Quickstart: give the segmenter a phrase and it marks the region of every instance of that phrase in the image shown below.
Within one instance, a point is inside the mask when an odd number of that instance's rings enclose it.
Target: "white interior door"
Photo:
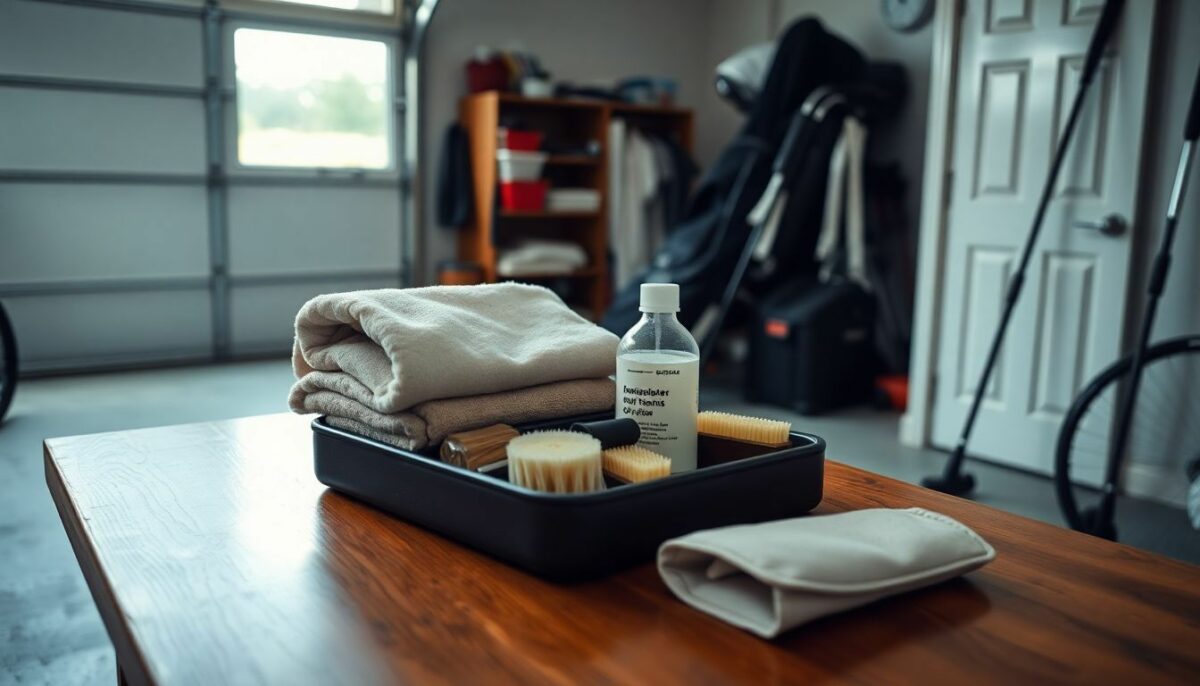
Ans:
[[[932,430],[934,444],[949,447],[957,440],[1000,317],[1007,283],[1015,271],[1059,135],[1076,92],[1079,72],[1103,0],[968,0],[964,11],[958,69],[942,307]],[[979,414],[968,453],[1046,473],[1052,469],[1054,443],[1063,416],[1082,384],[1120,353],[1131,244],[1140,227],[1130,226],[1118,236],[1075,225],[1117,215],[1127,224],[1135,215],[1154,1],[1127,3],[1123,20],[1092,86],[1026,275],[1026,283]]]

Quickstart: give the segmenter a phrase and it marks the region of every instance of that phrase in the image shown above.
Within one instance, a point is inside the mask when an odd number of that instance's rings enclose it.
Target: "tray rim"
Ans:
[[[791,438],[807,441],[806,445],[795,446],[740,460],[637,484],[627,484],[617,488],[578,494],[546,493],[515,485],[510,482],[459,467],[341,429],[328,425],[322,415],[313,419],[310,425],[314,434],[323,434],[354,442],[368,448],[377,450],[415,466],[491,490],[500,495],[553,506],[603,505],[613,501],[686,485],[690,483],[748,470],[753,470],[774,462],[794,459],[815,458],[824,461],[826,446],[824,439],[817,435],[794,431],[788,432]],[[559,421],[576,421],[577,417],[567,417]],[[537,422],[538,426],[557,422],[553,421]]]

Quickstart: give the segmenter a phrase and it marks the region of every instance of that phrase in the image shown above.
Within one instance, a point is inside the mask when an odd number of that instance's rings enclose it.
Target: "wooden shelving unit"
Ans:
[[[465,97],[460,104],[460,120],[469,135],[475,212],[469,226],[459,233],[459,258],[480,264],[486,282],[509,280],[566,284],[568,303],[585,307],[597,318],[606,310],[610,297],[610,272],[607,257],[608,229],[608,129],[612,117],[621,117],[640,128],[658,131],[674,137],[687,151],[692,152],[692,111],[674,107],[657,107],[584,100],[544,98],[532,99],[506,93],[488,92]],[[525,127],[541,131],[548,140],[560,146],[583,147],[589,140],[600,142],[601,155],[551,154],[542,175],[555,187],[595,188],[601,195],[601,205],[597,212],[508,212],[497,208],[497,127],[506,119],[521,120]],[[569,275],[526,274],[501,276],[496,272],[499,249],[525,238],[577,241],[589,255],[589,265]]]

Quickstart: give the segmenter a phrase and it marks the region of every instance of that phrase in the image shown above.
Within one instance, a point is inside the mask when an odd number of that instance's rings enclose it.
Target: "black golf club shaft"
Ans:
[[[1120,404],[1118,419],[1108,453],[1104,486],[1093,527],[1093,533],[1114,530],[1110,525],[1114,514],[1118,479],[1130,433],[1144,364],[1144,357],[1152,330],[1160,297],[1164,289],[1171,261],[1171,253],[1176,232],[1177,221],[1188,179],[1200,127],[1200,70],[1198,70],[1194,85],[1185,128],[1184,142],[1180,155],[1168,206],[1167,216],[1158,251],[1154,259],[1146,291],[1146,302],[1133,354],[1129,380]]]
[[[1018,266],[1008,286],[999,325],[993,339],[960,436],[946,465],[940,484],[947,487],[938,490],[965,491],[970,488],[954,488],[952,484],[962,482],[961,470],[969,440],[1012,315],[1025,281],[1025,273],[1042,227],[1043,221],[1085,100],[1099,65],[1102,53],[1118,22],[1125,0],[1107,0],[1092,37],[1081,73],[1080,83],[1065,126],[1059,139],[1051,165]],[[927,480],[925,484],[937,488],[940,482]]]

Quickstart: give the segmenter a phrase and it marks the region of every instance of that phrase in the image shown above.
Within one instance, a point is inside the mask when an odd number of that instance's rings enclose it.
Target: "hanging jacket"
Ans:
[[[437,178],[436,199],[437,222],[444,227],[455,228],[461,227],[469,221],[473,208],[471,170],[469,152],[469,140],[465,130],[459,123],[453,123],[447,127],[443,137]]]

